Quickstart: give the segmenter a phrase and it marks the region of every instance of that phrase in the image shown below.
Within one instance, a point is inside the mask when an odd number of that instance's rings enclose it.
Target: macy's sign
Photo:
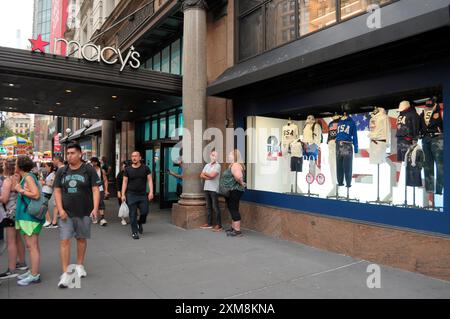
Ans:
[[[92,43],[81,44],[80,42],[72,40],[71,41],[61,38],[55,38],[54,49],[54,54],[57,54],[57,43],[65,43],[66,47],[66,56],[69,56],[68,52],[78,53],[78,57],[91,62],[102,62],[106,64],[113,65],[117,63],[121,65],[120,71],[121,73],[128,64],[131,68],[138,69],[141,64],[139,59],[141,54],[132,46],[125,56],[120,49],[118,49],[111,47],[101,47],[100,45],[96,45]],[[32,45],[32,52],[38,50],[45,54],[45,48],[43,48],[51,43],[43,41],[40,34],[35,41],[35,39],[29,39]],[[114,56],[114,58],[109,60],[106,56]],[[108,51],[113,54],[107,54]]]

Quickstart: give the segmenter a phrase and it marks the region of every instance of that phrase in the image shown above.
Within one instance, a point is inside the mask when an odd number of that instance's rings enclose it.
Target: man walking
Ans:
[[[213,229],[215,231],[222,231],[221,214],[218,201],[219,182],[221,170],[221,166],[217,161],[217,152],[213,150],[210,155],[211,162],[206,165],[199,177],[204,180],[204,188],[206,203],[208,214],[208,222],[200,227],[203,229]],[[216,224],[213,228],[213,223],[212,212],[213,210],[216,217]]]
[[[99,189],[100,181],[96,172],[91,166],[82,162],[82,151],[80,145],[76,144],[69,144],[67,147],[67,157],[68,165],[59,169],[55,177],[54,188],[55,199],[60,218],[59,224],[60,230],[60,255],[63,274],[58,285],[61,288],[67,288],[71,280],[67,272],[70,260],[70,255],[71,240],[74,236],[77,241],[77,256],[76,275],[83,277],[87,276],[84,266],[84,262],[87,248],[87,241],[90,237],[91,218],[97,218],[100,198],[100,193]]]
[[[122,187],[122,201],[126,202],[129,208],[129,214],[133,239],[139,239],[138,231],[141,235],[143,232],[143,226],[146,222],[147,215],[149,210],[149,203],[153,198],[153,184],[151,172],[149,168],[141,163],[142,157],[138,151],[133,151],[131,158],[132,162],[131,166],[126,167],[124,171]],[[137,209],[139,209],[140,214],[139,221],[137,217]],[[147,185],[150,192],[147,195]]]

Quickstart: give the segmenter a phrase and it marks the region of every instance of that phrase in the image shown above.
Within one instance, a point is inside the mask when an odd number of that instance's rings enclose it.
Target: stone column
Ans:
[[[183,169],[184,173],[183,190],[179,204],[185,206],[201,206],[205,205],[202,184],[199,177],[203,167],[202,157],[203,149],[203,143],[202,138],[206,123],[206,92],[207,82],[206,59],[206,1],[202,0],[186,0],[182,3],[184,15],[183,62],[183,104],[184,130],[190,132],[190,140],[188,134],[183,136],[183,156],[184,160]],[[196,126],[194,131],[194,121],[198,121]]]
[[[183,157],[184,161],[183,168],[184,173],[183,186],[183,192],[178,203],[173,205],[172,212],[172,223],[182,228],[195,228],[206,222],[206,210],[202,184],[199,177],[203,167],[203,161],[202,156],[204,143],[202,138],[206,123],[206,88],[207,84],[206,55],[206,0],[184,0],[182,3],[184,15],[183,61],[183,115],[184,119],[183,144]]]
[[[99,160],[102,156],[106,156],[109,164],[114,168],[115,167],[114,163],[115,155],[114,157],[115,149],[115,125],[114,121],[102,120],[102,126],[101,147],[99,156]]]

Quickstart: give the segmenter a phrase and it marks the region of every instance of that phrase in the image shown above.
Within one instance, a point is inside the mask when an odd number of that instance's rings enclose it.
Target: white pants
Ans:
[[[337,177],[336,158],[336,145],[335,140],[331,140],[328,144],[329,158],[329,164],[331,176],[331,181],[333,186],[336,186],[337,182]]]
[[[378,142],[376,143],[372,141],[370,143],[370,148],[369,152],[370,158],[370,164],[381,164],[386,162],[386,159],[387,143],[385,142],[376,141]]]

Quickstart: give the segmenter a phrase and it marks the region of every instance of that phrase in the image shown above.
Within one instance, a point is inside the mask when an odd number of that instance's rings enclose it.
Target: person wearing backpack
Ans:
[[[39,182],[36,176],[30,171],[33,169],[34,165],[33,161],[27,156],[21,156],[17,159],[16,166],[16,172],[21,176],[21,181],[15,187],[15,189],[18,194],[16,209],[16,228],[23,236],[25,240],[26,246],[30,256],[31,266],[31,270],[22,276],[17,277],[19,278],[18,285],[25,286],[41,282],[40,281],[40,275],[39,271],[40,261],[39,235],[46,218],[40,219],[30,214],[29,209],[32,200],[38,201],[41,197]]]
[[[106,226],[107,222],[104,216],[105,208],[105,206],[104,199],[108,197],[109,196],[108,185],[108,180],[106,171],[100,166],[100,161],[97,157],[93,157],[89,160],[92,166],[95,170],[97,174],[100,179],[101,185],[99,186],[100,194],[100,198],[99,209],[100,217],[99,224],[102,226]],[[97,224],[97,220],[93,220],[93,224]]]
[[[12,159],[5,162],[3,169],[4,178],[1,189],[0,202],[0,209],[4,208],[6,217],[3,220],[1,224],[5,227],[7,238],[8,264],[8,268],[4,273],[0,274],[0,280],[14,278],[19,276],[19,271],[27,271],[28,267],[25,261],[25,247],[20,232],[16,231],[15,226],[15,222],[17,199],[18,196],[15,187],[18,182],[18,179],[15,175],[15,171],[16,161]]]
[[[87,276],[84,264],[87,247],[87,241],[90,237],[91,223],[91,218],[96,219],[98,214],[100,198],[100,192],[99,187],[101,183],[96,172],[92,166],[82,162],[82,151],[80,145],[75,143],[67,145],[66,152],[68,165],[59,169],[56,174],[54,185],[55,202],[60,216],[59,224],[60,234],[60,248],[62,272],[58,286],[60,288],[67,288],[71,280],[71,276],[67,273],[70,260],[71,239],[75,236],[77,243],[77,262],[75,270],[78,277],[82,278]]]

